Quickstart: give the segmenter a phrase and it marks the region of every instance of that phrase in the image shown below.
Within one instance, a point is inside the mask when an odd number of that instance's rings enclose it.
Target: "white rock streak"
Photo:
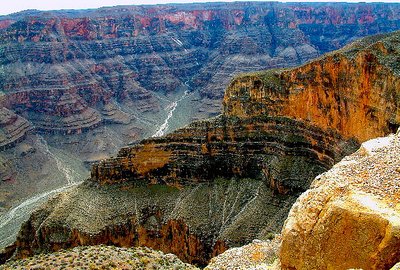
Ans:
[[[9,244],[13,241],[19,229],[19,227],[23,220],[26,220],[36,207],[37,207],[46,200],[49,196],[63,191],[79,183],[74,183],[46,192],[39,194],[24,201],[22,203],[11,209],[6,213],[0,217],[0,248],[5,246]]]
[[[180,46],[184,47],[183,46],[183,44],[180,40],[173,37],[171,37],[174,42]],[[184,48],[185,52],[187,52],[187,50],[188,49]]]
[[[182,96],[177,100],[171,103],[166,109],[170,110],[169,111],[167,117],[164,122],[159,128],[152,136],[153,137],[159,137],[164,135],[167,130],[169,126],[169,121],[173,116],[175,110],[179,103],[180,102],[185,98],[188,96],[189,92],[187,89]]]
[[[57,168],[60,172],[64,174],[65,178],[67,181],[67,185],[75,184],[74,183],[71,169],[65,166],[65,162],[64,162],[51,152],[46,141],[42,136],[38,135],[39,142],[40,144],[39,145],[48,156],[53,159],[56,163]]]

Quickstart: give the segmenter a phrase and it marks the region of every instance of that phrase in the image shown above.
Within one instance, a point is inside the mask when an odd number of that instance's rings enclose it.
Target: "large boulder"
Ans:
[[[282,243],[280,253],[280,260],[282,269],[347,269],[351,268],[372,269],[389,269],[400,260],[400,193],[399,189],[400,181],[400,144],[398,131],[396,135],[376,139],[365,142],[357,152],[345,158],[330,170],[316,178],[308,191],[302,194],[293,206],[282,230]]]

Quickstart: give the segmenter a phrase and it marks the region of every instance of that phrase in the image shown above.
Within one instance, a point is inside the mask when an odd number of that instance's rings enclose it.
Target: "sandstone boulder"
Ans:
[[[389,269],[400,260],[400,164],[399,156],[400,152],[400,136],[399,132],[395,135],[374,139],[362,144],[361,148],[354,154],[345,158],[330,170],[316,178],[308,191],[301,195],[292,208],[282,231],[282,244],[280,254],[281,269],[347,269],[351,268],[372,269]]]

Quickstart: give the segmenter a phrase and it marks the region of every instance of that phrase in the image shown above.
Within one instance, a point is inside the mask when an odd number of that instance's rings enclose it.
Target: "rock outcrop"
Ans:
[[[378,37],[363,39],[344,48],[340,51],[329,54],[319,60],[313,61],[298,68],[286,70],[270,71],[266,73],[252,76],[245,76],[235,81],[227,90],[224,100],[224,114],[228,116],[236,116],[242,118],[249,118],[260,115],[277,116],[283,115],[287,117],[308,122],[317,127],[324,129],[334,129],[346,138],[353,138],[358,141],[362,141],[396,131],[400,123],[400,113],[398,95],[400,87],[398,60],[398,45],[396,39],[400,33],[396,32],[386,38],[381,36],[381,40],[377,41]],[[388,104],[383,106],[377,104]]]
[[[274,263],[277,257],[280,237],[279,236],[271,240],[266,241],[262,241],[255,239],[249,244],[241,247],[235,248],[230,249],[221,254],[216,257],[212,258],[210,262],[204,270],[221,270],[240,269],[259,270],[272,269]]]
[[[39,269],[43,268],[60,269],[124,269],[128,270],[143,269],[151,269],[168,270],[172,269],[181,270],[198,270],[197,267],[184,263],[178,259],[174,254],[167,254],[144,247],[138,248],[121,248],[110,246],[91,246],[89,247],[77,247],[68,250],[64,250],[51,254],[41,254],[28,259],[15,261],[10,262],[0,267],[1,270],[14,269],[29,269],[33,268]]]
[[[359,144],[370,137],[387,134],[399,125],[399,68],[396,61],[399,51],[398,37],[400,32],[364,39],[336,52],[297,68],[270,71],[242,76],[232,81],[225,94],[223,115],[210,120],[197,122],[163,137],[144,140],[137,144],[122,149],[117,157],[108,159],[93,166],[91,179],[84,184],[53,199],[32,215],[22,228],[15,244],[17,257],[28,256],[40,252],[56,250],[72,246],[105,243],[123,246],[132,245],[147,245],[167,252],[174,251],[182,260],[203,265],[213,256],[222,252],[228,247],[245,244],[255,238],[266,238],[270,233],[279,230],[289,207],[299,193],[305,191],[315,176],[327,170],[348,153],[354,151]],[[353,117],[360,120],[365,126],[365,132],[355,129]],[[291,107],[300,108],[296,112]]]
[[[347,142],[337,133],[324,131],[306,123],[283,117],[256,117],[248,119],[221,116],[209,121],[203,121],[197,122],[164,137],[148,139],[132,147],[122,149],[116,158],[102,161],[92,167],[92,180],[101,184],[125,183],[134,185],[139,182],[165,184],[180,187],[201,182],[209,182],[218,177],[229,178],[233,177],[261,179],[266,178],[270,185],[283,194],[301,192],[307,189],[313,177],[329,168],[356,145],[353,141]]]
[[[27,132],[31,130],[32,128],[28,121],[22,117],[17,115],[13,112],[3,107],[0,110],[0,151],[13,146],[17,143],[23,140],[26,136]]]
[[[400,218],[399,203],[400,163],[398,157],[400,153],[400,131],[395,135],[376,139],[363,143],[360,149],[352,155],[345,158],[330,170],[316,178],[308,191],[301,195],[292,208],[282,231],[282,241],[280,253],[281,269],[389,269],[400,260]]]

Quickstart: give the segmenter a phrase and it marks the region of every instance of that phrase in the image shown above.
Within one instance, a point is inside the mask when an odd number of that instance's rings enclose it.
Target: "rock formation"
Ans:
[[[360,149],[352,155],[345,158],[330,170],[316,178],[308,191],[301,195],[292,208],[282,231],[282,241],[280,253],[281,269],[389,269],[400,261],[400,218],[399,203],[400,163],[398,157],[400,153],[400,131],[395,135],[376,139],[363,143]]]
[[[2,90],[5,94],[7,107],[25,115],[42,130],[70,133],[98,126],[101,117],[96,113],[101,105],[116,101],[124,108],[124,101],[130,98],[136,102],[144,99],[146,105],[153,104],[151,109],[140,103],[138,111],[157,110],[159,101],[153,92],[164,94],[175,93],[181,88],[189,87],[191,91],[199,91],[203,98],[220,99],[223,95],[223,89],[235,73],[269,68],[295,65],[311,59],[322,53],[339,48],[352,39],[370,34],[398,29],[400,24],[398,5],[382,4],[339,4],[334,6],[327,4],[239,3],[231,4],[215,3],[186,5],[131,6],[72,12],[55,11],[49,12],[29,11],[1,17],[1,49],[0,60],[3,66],[0,79]]]
[[[349,152],[353,152],[360,143],[371,137],[388,134],[399,125],[399,68],[396,61],[399,51],[398,37],[400,32],[365,39],[300,67],[282,70],[275,70],[241,76],[234,80],[227,89],[224,98],[224,114],[213,119],[197,122],[163,137],[148,139],[122,149],[116,158],[107,159],[92,167],[92,178],[80,186],[51,200],[35,213],[23,226],[15,244],[15,256],[24,257],[40,252],[51,251],[78,245],[92,245],[102,243],[124,246],[143,245],[175,253],[182,259],[191,263],[204,264],[213,256],[222,252],[228,247],[245,244],[255,238],[262,239],[279,230],[290,206],[300,192],[305,191],[315,176],[327,170]],[[365,132],[353,126],[357,119],[363,123]]]
[[[50,132],[73,133],[97,127],[102,119],[98,112],[104,104],[116,102],[120,105],[114,109],[129,112],[126,102],[133,100],[139,112],[156,112],[162,104],[158,95],[173,95],[184,89],[199,92],[203,102],[195,104],[205,117],[219,112],[219,100],[223,97],[223,91],[234,74],[262,69],[297,65],[328,51],[340,48],[349,41],[366,35],[400,29],[399,5],[383,4],[339,4],[334,6],[327,4],[242,3],[209,3],[207,4],[143,6],[128,6],[82,11],[54,11],[48,12],[28,11],[0,17],[0,62],[2,66],[0,74],[1,89],[5,96],[4,104],[33,122],[39,130]],[[218,108],[203,114],[216,104]],[[198,117],[196,109],[189,117]]]
[[[204,270],[221,270],[240,269],[263,270],[268,269],[272,269],[274,263],[277,257],[280,237],[279,236],[271,240],[266,241],[262,241],[255,239],[249,244],[241,247],[233,248],[228,250],[216,257],[212,258],[210,262]]]
[[[153,183],[164,183],[179,186],[194,182],[207,181],[216,177],[246,177],[259,178],[262,174],[268,177],[274,187],[290,188],[290,191],[307,189],[309,177],[295,169],[301,164],[307,167],[310,175],[329,167],[339,160],[349,148],[350,140],[361,142],[367,139],[387,134],[399,127],[400,121],[400,111],[397,97],[400,87],[398,68],[393,61],[397,56],[397,32],[387,37],[367,38],[339,51],[300,67],[287,70],[274,70],[252,75],[244,75],[234,80],[227,89],[224,98],[224,114],[212,120],[196,122],[165,137],[145,140],[135,146],[122,149],[117,158],[104,161],[92,167],[92,180],[102,183],[117,183],[144,179]]]
[[[91,246],[89,247],[76,247],[72,249],[60,251],[52,254],[41,254],[25,260],[12,261],[0,267],[5,270],[34,268],[69,269],[124,269],[128,270],[145,269],[151,269],[168,270],[172,269],[181,270],[198,270],[198,268],[182,262],[174,254],[163,254],[162,252],[143,247],[137,248],[119,248],[111,246]]]
[[[9,129],[7,142],[3,141],[3,127],[0,127],[0,150],[0,158],[7,161],[7,172],[0,177],[14,180],[1,182],[1,189],[7,196],[0,195],[1,213],[25,199],[38,195],[38,191],[58,189],[71,181],[56,159],[68,157],[67,169],[75,182],[80,180],[82,168],[115,154],[123,146],[155,134],[167,119],[172,107],[176,109],[166,126],[165,133],[184,126],[194,119],[202,119],[220,114],[224,88],[235,74],[257,70],[298,65],[328,51],[337,49],[355,39],[366,35],[392,31],[400,28],[399,4],[296,4],[255,2],[251,3],[221,3],[145,6],[127,6],[79,11],[27,11],[0,17],[0,107],[18,116],[13,134]],[[214,151],[219,151],[228,145],[211,139]],[[241,154],[230,158],[233,167],[241,163]],[[30,136],[21,136],[28,124],[33,128]],[[258,157],[254,156],[245,166],[254,166]],[[268,173],[271,177],[281,171],[290,171],[280,165],[279,171]],[[203,164],[204,168],[219,164],[220,155],[214,163]],[[273,154],[268,162],[282,164]],[[20,156],[20,148],[30,148],[26,155]],[[188,166],[188,176],[181,175],[182,181],[194,173]],[[291,180],[293,172],[287,172],[283,178]],[[229,129],[235,132],[239,129],[231,122]],[[329,138],[320,147],[329,147]],[[321,168],[334,162],[325,160]],[[289,138],[282,144],[286,146],[291,143]],[[41,162],[32,162],[34,156]],[[178,106],[171,106],[180,99]],[[48,182],[44,186],[37,182]],[[300,183],[292,188],[299,189]],[[182,98],[186,90],[189,94]]]
[[[17,142],[22,141],[25,137],[28,131],[32,129],[32,128],[27,120],[17,115],[4,107],[0,109],[0,150],[3,150],[7,148],[11,147],[17,143]]]

